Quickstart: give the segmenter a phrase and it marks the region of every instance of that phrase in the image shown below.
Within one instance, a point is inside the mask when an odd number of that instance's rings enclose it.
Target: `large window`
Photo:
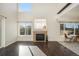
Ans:
[[[72,34],[73,36],[74,32],[74,23],[65,23],[64,25],[66,33],[67,31],[69,35]]]
[[[64,32],[66,32],[70,35],[79,35],[79,23],[62,23],[64,24],[60,24],[60,34],[64,34]]]
[[[32,23],[30,22],[23,22],[21,23],[20,21],[19,25],[20,23],[20,35],[31,35],[31,33]]]
[[[46,29],[46,19],[35,19],[34,22],[34,29]]]

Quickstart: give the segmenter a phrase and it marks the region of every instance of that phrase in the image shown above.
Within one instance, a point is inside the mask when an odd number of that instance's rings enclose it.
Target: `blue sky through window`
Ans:
[[[65,28],[79,28],[79,23],[65,23]]]
[[[23,12],[26,11],[27,12],[32,10],[32,4],[28,3],[20,3],[19,6],[19,10]]]
[[[72,23],[66,23],[65,26],[67,28],[74,28],[74,24]]]

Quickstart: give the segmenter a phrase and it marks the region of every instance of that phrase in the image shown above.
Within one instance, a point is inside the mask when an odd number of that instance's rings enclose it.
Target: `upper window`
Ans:
[[[32,10],[32,4],[28,3],[20,3],[19,6],[19,11],[22,12],[28,12]]]

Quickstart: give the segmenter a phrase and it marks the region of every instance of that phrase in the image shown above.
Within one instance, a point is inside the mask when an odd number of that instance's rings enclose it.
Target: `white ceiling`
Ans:
[[[42,17],[45,16],[43,17],[48,16],[52,16],[52,17],[56,16],[58,11],[61,9],[63,8],[61,7],[63,7],[68,3],[32,3],[32,11],[30,12],[21,12],[19,13],[24,13],[28,16],[30,15],[33,16],[38,17]],[[13,14],[14,12],[15,14],[16,16],[17,14],[18,9],[17,8],[18,4],[16,3],[0,3],[0,14],[2,12],[9,13],[9,12]],[[17,13],[15,13],[15,12],[16,12]]]
[[[0,3],[0,15],[6,16],[6,17],[10,14],[16,16],[18,11],[17,6],[17,4],[15,3]]]
[[[79,5],[77,6],[62,16],[62,18],[66,19],[75,20],[79,20]]]
[[[30,12],[23,12],[27,14],[28,15],[35,16],[39,17],[37,16],[52,16],[50,15],[55,16],[56,16],[57,12],[61,9],[63,8],[61,7],[63,7],[67,4],[65,3],[32,3],[32,11]]]
[[[8,12],[13,12],[17,11],[17,4],[15,3],[0,3],[0,11],[6,12],[10,11]]]
[[[58,14],[56,13],[66,4],[54,3],[48,3],[46,4],[42,3],[44,4],[41,3],[39,4],[32,4],[33,8],[32,9],[32,13],[36,15],[49,15],[47,14],[52,15]]]

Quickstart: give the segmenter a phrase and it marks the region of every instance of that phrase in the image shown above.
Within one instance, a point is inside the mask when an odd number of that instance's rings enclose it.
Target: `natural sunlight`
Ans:
[[[20,3],[19,6],[19,11],[22,12],[28,12],[32,10],[32,4],[28,3]]]

